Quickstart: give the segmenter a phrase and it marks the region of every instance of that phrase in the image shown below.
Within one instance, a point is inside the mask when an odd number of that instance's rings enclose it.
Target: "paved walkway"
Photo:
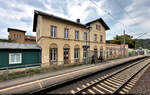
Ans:
[[[137,57],[131,57],[129,58],[119,59],[111,61],[106,62],[108,63],[99,64],[101,63],[97,64],[92,64],[84,65],[80,66],[67,69],[54,72],[42,74],[39,74],[31,76],[24,77],[11,80],[5,81],[0,83],[0,89],[6,88],[20,84],[29,82],[38,80],[43,79],[50,77],[59,75],[64,74],[70,72],[81,70],[86,68],[90,68],[95,66],[96,68],[98,66],[103,67],[100,65],[109,64],[110,64],[111,67],[112,63],[116,63],[116,64],[127,61],[128,60],[134,59]]]
[[[50,72],[42,74],[37,74],[32,76],[28,76],[15,79],[9,80],[4,81],[0,83],[0,89],[15,85],[22,83],[24,83],[37,80],[42,79],[49,77],[50,77],[62,74],[75,71],[78,70],[79,70],[91,67],[96,66],[98,66],[106,63],[100,63],[96,64],[90,64],[74,67],[63,70],[59,70],[55,72]],[[111,62],[106,62],[109,63]]]

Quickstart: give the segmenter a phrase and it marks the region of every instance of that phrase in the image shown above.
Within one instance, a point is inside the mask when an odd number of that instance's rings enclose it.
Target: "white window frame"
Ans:
[[[84,32],[84,41],[87,41],[87,32]]]
[[[70,29],[66,28],[64,30],[64,38],[67,39],[69,38],[69,30]]]
[[[77,59],[79,58],[79,48],[74,48],[74,58]]]
[[[50,48],[50,60],[52,61],[56,61],[57,53],[57,48]],[[51,58],[52,56],[52,60]]]
[[[98,35],[94,34],[94,42],[98,41],[97,40],[97,36]]]
[[[13,53],[9,53],[9,64],[21,64],[22,62],[22,54],[21,53]],[[18,62],[16,62],[16,55],[18,55],[19,54],[20,58],[20,61]],[[11,62],[12,57],[10,56],[15,55],[15,62]]]
[[[87,58],[87,49],[83,49],[83,58]]]
[[[79,40],[79,31],[75,31],[75,40]]]
[[[52,38],[56,38],[56,26],[51,26],[51,34],[50,34]]]

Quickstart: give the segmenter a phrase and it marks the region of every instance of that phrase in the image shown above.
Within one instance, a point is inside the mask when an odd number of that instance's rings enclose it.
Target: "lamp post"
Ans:
[[[123,55],[125,58],[125,29],[124,31],[123,34],[124,32],[124,37],[123,48]]]
[[[89,52],[87,52],[87,56],[89,61],[91,60],[89,58],[90,54],[90,32],[92,28],[91,26],[86,26],[86,27],[88,30],[88,43],[89,51],[88,49]],[[86,42],[86,47],[87,45],[87,40]],[[86,62],[87,62],[87,61],[86,60]]]

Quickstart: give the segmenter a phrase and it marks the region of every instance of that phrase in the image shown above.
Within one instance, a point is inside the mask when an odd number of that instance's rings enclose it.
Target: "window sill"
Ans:
[[[12,63],[8,63],[11,64],[23,64],[21,62],[17,63],[19,62],[16,63],[16,62]]]
[[[57,38],[55,37],[49,37],[52,38]]]

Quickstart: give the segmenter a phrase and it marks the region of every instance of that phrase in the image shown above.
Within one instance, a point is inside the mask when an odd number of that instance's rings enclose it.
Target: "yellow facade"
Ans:
[[[26,31],[16,29],[8,28],[9,36],[8,38],[10,38],[8,39],[14,42],[23,43],[27,43],[36,44],[36,40],[34,39],[30,40],[32,39],[27,37],[32,37],[32,38],[35,36],[27,36],[25,35]]]
[[[65,49],[63,48],[69,48],[69,63],[74,63],[75,61],[82,62],[84,58],[83,57],[83,46],[90,46],[90,51],[94,51],[94,49],[97,49],[98,56],[100,56],[100,50],[101,50],[105,51],[106,47],[105,45],[106,39],[106,34],[105,32],[106,30],[102,24],[98,21],[96,21],[90,24],[90,26],[93,28],[90,30],[82,26],[74,24],[75,23],[70,23],[66,21],[58,20],[60,19],[55,19],[45,16],[38,15],[37,18],[36,35],[37,33],[37,43],[41,46],[42,50],[42,65],[44,66],[48,66],[55,63],[50,60],[50,49],[53,48],[57,48],[57,50],[56,55],[57,53],[56,60],[57,64],[64,64],[64,60],[65,53],[64,55]],[[51,37],[51,26],[56,26],[56,36],[55,38]],[[65,28],[69,29],[69,34],[68,39],[65,39],[64,36],[64,30]],[[78,50],[79,52],[78,59],[74,58],[75,47],[76,48],[80,49]],[[79,40],[75,40],[75,31],[79,31]],[[87,41],[84,40],[84,32],[87,32]],[[102,30],[97,30],[96,27],[96,25],[100,25],[101,29]],[[95,43],[94,39],[94,35],[96,34],[97,36],[97,40]],[[100,40],[100,35],[103,35],[102,42]],[[103,54],[104,59],[107,56]]]
[[[13,29],[8,29],[9,35],[9,39],[15,42],[17,42],[24,43],[25,41],[25,31],[21,31]]]

